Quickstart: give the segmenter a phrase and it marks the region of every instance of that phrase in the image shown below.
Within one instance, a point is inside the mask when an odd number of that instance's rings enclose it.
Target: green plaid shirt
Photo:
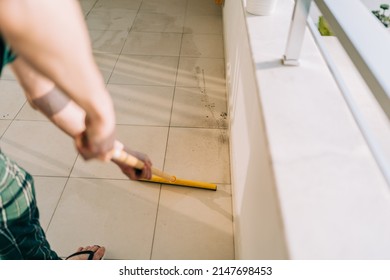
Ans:
[[[2,70],[5,65],[14,61],[16,57],[16,56],[5,42],[0,33],[0,76],[2,71]]]
[[[32,185],[33,180],[30,174],[21,168],[7,157],[0,151],[0,224],[6,225],[8,223],[16,219],[29,210],[35,196],[34,189]]]
[[[33,199],[33,189],[31,185],[32,180],[31,176],[8,158],[0,151],[0,223],[6,224],[15,219],[25,212],[29,207]],[[15,56],[6,44],[0,34],[0,74],[3,67],[14,60]]]

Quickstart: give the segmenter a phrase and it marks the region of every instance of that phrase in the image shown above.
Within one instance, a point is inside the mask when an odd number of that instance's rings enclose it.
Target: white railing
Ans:
[[[382,137],[380,132],[373,130],[352,97],[349,89],[339,73],[337,65],[332,59],[322,41],[316,26],[309,17],[310,6],[314,1],[340,42],[376,99],[386,116],[390,121],[390,36],[388,32],[359,0],[296,0],[289,36],[283,61],[287,65],[298,65],[304,35],[307,25],[311,32],[347,104],[388,184],[390,187],[390,142]]]

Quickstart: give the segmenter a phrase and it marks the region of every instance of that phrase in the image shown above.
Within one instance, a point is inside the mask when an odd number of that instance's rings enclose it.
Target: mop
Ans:
[[[152,167],[152,177],[150,180],[142,179],[142,181],[173,185],[182,186],[212,190],[217,191],[217,185],[215,184],[189,180],[179,179],[156,168]],[[124,151],[123,149],[121,150],[116,149],[113,154],[113,159],[117,160],[134,168],[142,170],[144,166],[144,162]]]

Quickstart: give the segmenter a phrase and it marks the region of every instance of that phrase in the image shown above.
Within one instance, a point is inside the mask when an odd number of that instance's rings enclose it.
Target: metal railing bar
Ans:
[[[292,21],[290,27],[284,58],[283,56],[283,64],[288,65],[293,65],[295,66],[299,64],[298,62],[302,46],[306,28],[306,20],[308,16],[312,0],[296,0],[292,17]]]
[[[375,97],[385,113],[390,120],[390,53],[388,48],[390,45],[390,37],[387,31],[378,23],[376,18],[368,12],[364,5],[360,1],[352,0],[314,0],[317,6],[329,24],[332,30],[336,35]]]

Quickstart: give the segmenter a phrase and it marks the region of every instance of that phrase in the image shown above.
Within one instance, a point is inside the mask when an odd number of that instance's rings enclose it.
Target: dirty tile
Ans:
[[[67,181],[67,177],[46,177],[34,176],[34,182],[36,193],[36,198],[40,216],[40,223],[43,229],[46,231],[57,206],[64,188]]]
[[[187,9],[187,16],[192,16],[196,15],[201,16],[218,15],[222,15],[222,10],[221,6],[217,5],[216,5],[214,1],[204,0],[188,0]]]
[[[202,88],[207,87],[225,87],[225,72],[224,59],[204,58],[197,58],[181,57],[179,64],[176,86],[191,87],[198,87]]]
[[[184,33],[189,33],[210,34],[222,34],[223,32],[223,26],[222,17],[220,16],[187,16],[185,20],[184,29]]]
[[[0,80],[0,119],[13,119],[17,114],[20,110],[26,101],[25,95],[23,90],[17,81]]]
[[[139,13],[150,13],[163,14],[180,15],[184,15],[186,11],[186,9],[187,1],[179,0],[143,0],[143,1],[140,8]]]
[[[95,6],[95,7],[100,8],[108,8],[127,9],[138,10],[142,2],[142,0],[98,0]]]
[[[222,35],[204,34],[183,34],[183,39],[180,56],[197,57],[220,58],[224,58],[224,53],[223,40]]]
[[[88,15],[86,19],[87,26],[91,30],[118,30],[129,31],[135,19],[137,12],[133,10],[130,10],[118,8],[100,8],[95,6]]]
[[[120,31],[114,30],[90,30],[89,32],[91,39],[92,45],[94,52],[102,52],[116,54],[120,54],[123,47],[125,43],[126,38],[128,34],[128,31],[118,30]]]
[[[121,85],[111,84],[107,87],[113,98],[117,124],[164,126],[169,126],[170,117],[172,105],[174,87],[148,86]]]
[[[185,19],[184,15],[161,14],[149,13],[139,13],[133,25],[132,31],[141,32],[164,32],[181,33],[183,32],[184,20]]]
[[[171,127],[169,132],[169,136],[165,164],[165,170],[179,178],[198,181],[203,181],[213,183],[221,183],[226,184],[230,183],[229,154],[229,144],[228,133],[226,129],[181,128],[175,128]]]
[[[181,34],[173,33],[163,33],[141,32],[130,32],[128,36],[124,47],[122,53],[124,54],[147,55],[175,56],[179,56],[182,36]]]
[[[212,191],[201,189],[194,189],[182,187],[163,186],[160,199],[156,227],[155,237],[153,246],[152,259],[182,259],[186,260],[219,259],[234,259],[233,242],[232,213],[230,185],[219,185],[217,191]]]
[[[154,167],[161,169],[163,168],[167,137],[168,132],[168,128],[164,127],[131,126],[124,125],[117,125],[117,139],[129,148],[129,149],[147,154],[151,160]],[[113,162],[106,163],[95,160],[85,161],[80,157],[78,157],[72,172],[71,177],[94,178],[120,179],[129,180]]]
[[[227,114],[226,95],[225,88],[185,88],[177,87],[175,91],[174,103],[172,113],[171,126],[188,127],[220,128],[224,129],[228,128]]]
[[[177,68],[179,57],[155,56],[145,56],[125,55],[121,54],[115,68],[112,76],[108,83],[141,85],[153,85],[174,86],[176,77]]]
[[[89,244],[98,244],[107,247],[105,259],[150,259],[160,186],[156,184],[122,180],[76,179],[72,178],[66,185],[63,195],[47,232],[48,240],[59,255],[65,257],[72,253],[80,246],[85,246]]]
[[[50,122],[32,121],[14,121],[3,136],[1,140],[1,147],[3,151],[24,168],[33,175],[50,176],[69,176],[71,170],[77,155],[72,139],[61,131]]]

